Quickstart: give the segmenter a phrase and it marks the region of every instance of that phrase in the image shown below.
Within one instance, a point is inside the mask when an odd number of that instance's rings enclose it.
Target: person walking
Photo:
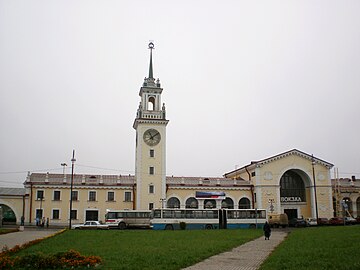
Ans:
[[[266,221],[263,227],[264,234],[265,236],[265,240],[269,240],[271,233],[271,228],[268,222]]]

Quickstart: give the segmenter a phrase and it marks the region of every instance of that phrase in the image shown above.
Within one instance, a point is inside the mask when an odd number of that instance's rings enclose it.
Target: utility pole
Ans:
[[[313,155],[312,156],[312,171],[313,175],[314,187],[315,205],[316,215],[316,221],[318,222],[318,212],[317,195],[316,183],[315,174],[315,168],[314,170],[315,161]]]
[[[71,161],[72,163],[71,181],[70,190],[70,205],[69,222],[69,229],[71,229],[71,223],[72,215],[71,217],[72,209],[72,205],[73,197],[72,199],[73,186],[74,170],[74,164],[76,160],[75,157],[75,150],[73,150],[73,153]]]

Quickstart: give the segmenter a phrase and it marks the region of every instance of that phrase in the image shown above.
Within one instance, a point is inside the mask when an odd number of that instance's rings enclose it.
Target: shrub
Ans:
[[[29,269],[47,269],[62,268],[91,267],[95,267],[101,263],[101,258],[97,256],[85,256],[81,255],[78,251],[72,250],[64,252],[60,252],[53,255],[46,255],[42,253],[38,253],[25,256],[21,257],[10,258],[9,255],[4,253],[0,255],[0,269],[10,269],[14,268]]]

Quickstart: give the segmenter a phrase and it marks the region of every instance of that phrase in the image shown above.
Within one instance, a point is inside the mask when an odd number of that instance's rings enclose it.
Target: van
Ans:
[[[288,226],[288,218],[287,214],[283,213],[284,214],[269,214],[268,217],[268,221],[270,226],[273,227],[277,228],[280,227],[284,228]]]

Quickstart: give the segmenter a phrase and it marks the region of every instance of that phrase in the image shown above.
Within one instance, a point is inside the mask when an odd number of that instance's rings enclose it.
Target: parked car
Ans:
[[[359,215],[356,219],[358,225],[359,223],[360,225],[360,219]]]
[[[339,217],[334,217],[330,219],[329,222],[330,225],[343,225],[344,223],[344,222],[343,218]]]
[[[316,219],[317,218],[306,218],[307,227],[308,226],[317,226],[318,225]]]
[[[304,219],[300,218],[294,218],[289,221],[289,226],[292,227],[306,227],[307,225],[306,221]]]
[[[109,226],[105,224],[102,224],[98,221],[87,221],[83,224],[77,224],[72,226],[72,229],[109,229]]]
[[[357,224],[357,220],[355,218],[351,217],[345,217],[345,224],[349,225],[353,225]]]
[[[327,218],[318,218],[317,223],[319,226],[329,225],[329,219]]]

